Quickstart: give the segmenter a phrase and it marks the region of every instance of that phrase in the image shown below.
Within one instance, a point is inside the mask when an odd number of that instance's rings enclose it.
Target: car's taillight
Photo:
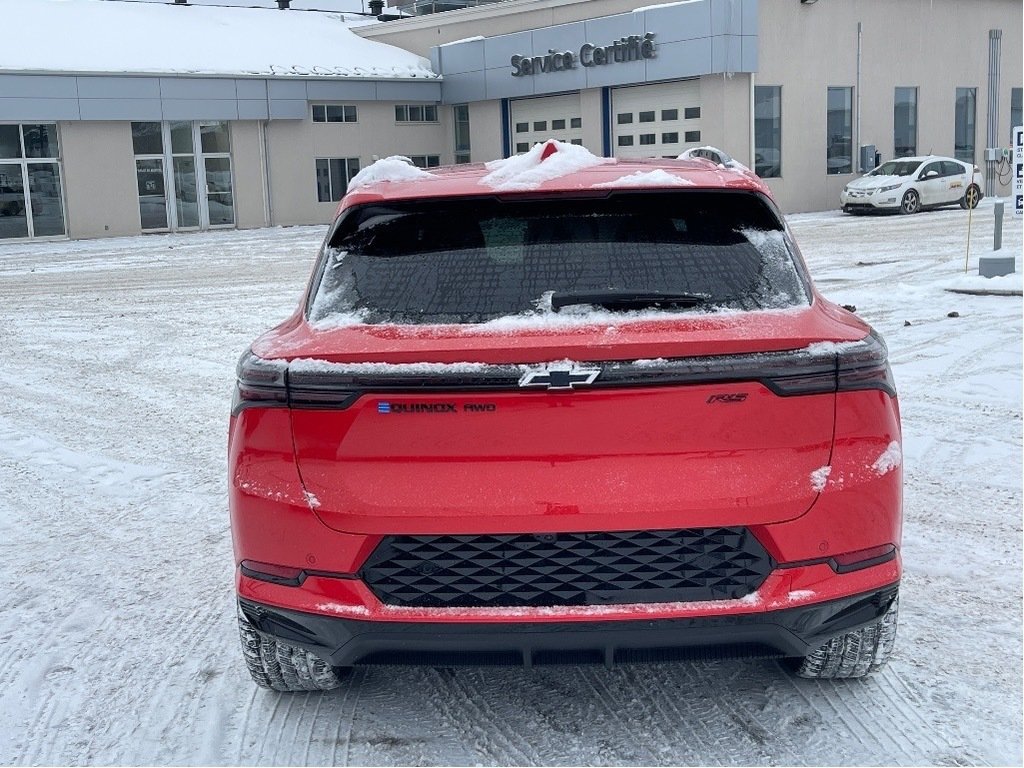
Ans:
[[[895,385],[887,355],[887,348],[882,338],[872,331],[866,338],[855,344],[841,346],[838,353],[837,366],[837,391],[877,389],[887,392],[891,397],[896,395]]]
[[[292,369],[287,361],[262,359],[247,349],[240,359],[237,368],[237,382],[232,407],[232,416],[250,407],[343,408],[351,404],[358,396],[359,392],[345,385],[346,379],[335,374],[329,364],[317,365],[315,361],[303,361],[303,364]]]
[[[887,348],[882,338],[873,331],[859,342],[829,343],[814,345],[808,349],[811,359],[820,361],[823,357],[834,357],[834,364],[831,369],[796,373],[792,375],[771,376],[765,383],[778,394],[787,396],[807,394],[876,389],[884,391],[894,397],[896,393],[894,382],[887,358]],[[793,365],[798,370],[801,365]]]
[[[247,407],[287,407],[288,402],[287,379],[287,367],[285,363],[278,361],[265,360],[253,354],[251,350],[247,350],[241,357],[237,366],[237,381],[233,400],[231,414],[235,415]]]

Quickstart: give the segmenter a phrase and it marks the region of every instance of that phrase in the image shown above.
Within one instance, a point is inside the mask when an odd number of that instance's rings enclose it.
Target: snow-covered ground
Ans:
[[[0,246],[0,564],[0,762],[7,764],[946,764],[1021,764],[1021,744],[1021,439],[1022,298],[948,293],[962,275],[968,215],[958,209],[906,217],[856,218],[833,213],[793,216],[791,222],[821,290],[836,301],[852,305],[886,336],[900,390],[905,432],[906,513],[900,635],[892,664],[873,679],[837,683],[794,680],[773,661],[729,661],[616,668],[470,669],[360,669],[344,691],[322,695],[279,695],[256,689],[243,670],[235,627],[225,479],[226,424],[236,358],[254,336],[292,311],[324,230],[316,227]],[[990,249],[992,208],[987,200],[973,217],[972,251]],[[1021,222],[1009,217],[1005,252],[1021,254]]]

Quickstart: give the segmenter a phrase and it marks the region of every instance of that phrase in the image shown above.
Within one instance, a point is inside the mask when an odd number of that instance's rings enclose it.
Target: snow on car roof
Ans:
[[[31,72],[147,74],[199,74],[204,75],[383,78],[437,78],[427,59],[396,47],[359,37],[348,28],[360,18],[325,12],[141,2],[116,2],[109,0],[3,0],[3,17],[6,29],[46,30],[47,39],[60,40],[60,45],[40,45],[38,37],[30,34],[6,35],[0,60],[0,71]]]
[[[414,175],[382,172],[372,174],[372,180],[358,186],[343,199],[342,208],[371,201],[434,197],[471,196],[512,192],[540,192],[592,190],[605,192],[615,188],[727,188],[756,191],[772,196],[761,180],[751,174],[719,166],[707,160],[638,159],[632,160],[599,157],[578,146],[551,141],[536,145],[528,153],[484,164],[470,164],[432,168]],[[392,164],[397,158],[387,158],[383,161]]]

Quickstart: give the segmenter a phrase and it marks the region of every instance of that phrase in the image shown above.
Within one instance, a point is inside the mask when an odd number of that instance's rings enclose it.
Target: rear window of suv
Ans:
[[[311,322],[328,322],[336,315],[372,324],[473,324],[508,316],[551,312],[552,296],[680,294],[696,299],[692,302],[659,308],[666,312],[775,309],[809,304],[807,285],[795,262],[779,216],[762,197],[747,192],[663,191],[655,192],[619,192],[600,197],[474,198],[402,201],[365,205],[349,209],[333,230],[322,257],[308,313]]]

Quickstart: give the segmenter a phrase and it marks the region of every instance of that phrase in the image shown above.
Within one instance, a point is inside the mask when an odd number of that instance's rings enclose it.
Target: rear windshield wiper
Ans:
[[[580,293],[573,292],[553,293],[551,297],[551,307],[555,311],[567,306],[578,305],[595,305],[614,311],[623,311],[646,308],[690,308],[705,303],[710,296],[703,294],[648,291],[610,290],[611,291]]]

